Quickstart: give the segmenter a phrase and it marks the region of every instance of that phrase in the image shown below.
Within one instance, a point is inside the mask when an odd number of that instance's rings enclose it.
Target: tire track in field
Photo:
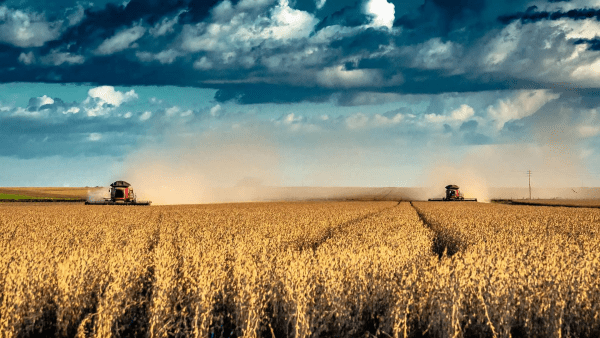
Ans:
[[[452,236],[448,233],[443,231],[443,228],[440,227],[427,220],[427,218],[422,214],[418,208],[414,206],[412,200],[410,204],[417,214],[421,222],[428,228],[434,232],[434,238],[432,244],[432,251],[441,259],[445,255],[451,257],[460,250],[461,244],[461,240]]]
[[[328,228],[324,235],[320,237],[311,243],[304,245],[299,248],[302,252],[307,249],[311,249],[315,251],[324,243],[335,236],[351,226],[356,225],[366,220],[377,216],[388,210],[392,209],[398,206],[400,203],[399,201],[396,205],[382,209],[378,211],[372,212],[362,216],[350,220]]]

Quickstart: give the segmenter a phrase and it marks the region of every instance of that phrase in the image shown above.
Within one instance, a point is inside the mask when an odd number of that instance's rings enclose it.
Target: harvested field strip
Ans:
[[[562,207],[585,208],[600,208],[600,200],[594,199],[596,200],[512,200],[508,201],[509,204],[518,205],[546,206],[557,207]]]
[[[20,198],[18,199],[0,199],[0,203],[9,203],[13,202],[28,203],[82,203],[86,201],[85,199],[74,199],[68,198],[70,199],[56,198]]]

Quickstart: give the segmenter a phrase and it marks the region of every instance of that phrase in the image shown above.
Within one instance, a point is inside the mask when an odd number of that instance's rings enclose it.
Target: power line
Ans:
[[[532,174],[531,170],[528,170],[527,172],[529,180],[529,198],[531,201],[531,172]]]

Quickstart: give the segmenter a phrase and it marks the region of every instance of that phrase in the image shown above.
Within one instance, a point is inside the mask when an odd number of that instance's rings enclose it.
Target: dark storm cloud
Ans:
[[[596,38],[592,39],[578,39],[573,42],[575,44],[586,44],[588,45],[588,49],[591,50],[597,51],[600,50],[600,39]]]
[[[18,65],[18,57],[21,53],[21,49],[5,43],[0,43],[0,64],[5,66],[0,68],[0,72],[7,69],[4,67],[10,66],[14,67]]]
[[[581,9],[575,9],[564,12],[560,11],[555,12],[537,11],[537,6],[532,6],[525,12],[514,13],[514,14],[500,16],[498,19],[501,23],[506,24],[516,20],[520,20],[525,23],[535,22],[545,20],[557,20],[565,18],[576,20],[582,20],[594,18],[597,19],[600,15],[600,9],[591,9],[587,8]]]
[[[327,102],[335,91],[327,89],[307,88],[265,84],[263,85],[246,85],[224,86],[216,92],[215,99],[219,102],[224,102],[234,100],[242,104],[252,104],[273,102],[274,103],[287,103],[302,102],[306,101],[311,102]]]
[[[112,28],[130,24],[141,19],[143,19],[151,25],[159,21],[163,16],[168,15],[182,8],[190,8],[196,1],[189,3],[183,0],[131,0],[127,5],[108,3],[104,9],[100,10],[87,9],[85,15],[85,19],[79,26],[83,28],[92,27]]]
[[[561,96],[566,99],[569,98],[578,103],[583,107],[587,109],[595,109],[600,108],[600,89],[577,89],[573,90],[569,89],[562,92]]]
[[[342,50],[344,54],[354,54],[377,51],[382,45],[389,45],[393,38],[387,32],[371,28],[362,30],[351,36],[340,39],[331,43],[329,47]],[[360,60],[365,62],[369,62],[369,60]]]
[[[364,25],[369,22],[369,18],[362,10],[360,2],[354,2],[343,8],[327,16],[317,25],[316,30],[319,30],[325,27],[333,25],[345,26],[350,27],[354,27]]]
[[[457,0],[426,0],[413,14],[402,16],[396,19],[395,24],[409,28],[423,27],[428,23],[432,23],[431,19],[436,20],[435,25],[441,30],[449,31],[454,21],[463,19],[468,15],[477,14],[481,12],[485,6],[485,1]]]
[[[154,25],[163,17],[170,15],[183,8],[188,8],[187,3],[182,0],[168,0],[164,1],[152,0],[131,0],[126,6],[119,4],[109,3],[102,9],[89,8],[85,10],[84,18],[80,23],[75,26],[71,27],[62,35],[61,39],[50,42],[43,51],[48,51],[54,48],[66,45],[66,50],[73,53],[83,52],[86,47],[90,48],[100,43],[105,39],[110,37],[116,33],[120,28],[128,27],[142,20],[150,25]]]
[[[421,3],[403,0],[387,0],[394,5],[394,18],[388,6],[385,12],[368,12],[369,0],[352,1],[330,0],[326,1],[300,0],[287,2],[269,1],[133,0],[125,4],[118,2],[100,2],[101,6],[89,7],[66,1],[53,5],[53,14],[42,15],[37,3],[29,13],[14,7],[4,7],[3,32],[0,36],[0,82],[67,82],[106,85],[168,85],[216,88],[216,101],[236,100],[241,103],[325,101],[337,94],[341,105],[360,101],[352,98],[365,92],[429,94],[527,88],[547,88],[553,81],[569,82],[569,72],[540,78],[541,71],[528,66],[529,71],[517,71],[518,67],[539,57],[547,59],[555,53],[556,63],[570,54],[569,46],[586,43],[591,51],[600,50],[597,39],[566,39],[564,33],[552,35],[554,27],[536,31],[520,25],[509,39],[503,28],[519,19],[524,25],[542,20],[597,18],[600,10],[592,9],[546,12],[535,7],[527,8],[524,1],[514,0],[503,2],[459,0],[426,0]],[[537,36],[550,36],[562,40],[545,49],[527,42]],[[15,34],[20,29],[32,29],[27,20],[37,25],[31,35]],[[512,41],[518,41],[512,50],[504,48]],[[8,1],[6,6],[15,6],[16,1]]]
[[[190,1],[188,0],[187,9],[186,7],[187,12],[182,15],[182,19],[187,23],[195,23],[203,21],[209,14],[210,10],[222,0],[194,0]],[[231,3],[235,5],[239,2],[235,0]]]
[[[483,26],[481,12],[485,6],[485,2],[481,1],[459,0],[460,1],[444,0],[425,0],[425,2],[417,9],[401,16],[396,17],[394,25],[410,30],[409,36],[416,42],[420,42],[433,37],[446,37],[453,31],[462,27],[476,25]],[[466,30],[465,33],[472,34],[472,30]],[[484,33],[480,29],[478,33]]]
[[[317,11],[317,9],[315,1],[311,0],[296,0],[291,6],[296,9],[307,12],[313,13]]]

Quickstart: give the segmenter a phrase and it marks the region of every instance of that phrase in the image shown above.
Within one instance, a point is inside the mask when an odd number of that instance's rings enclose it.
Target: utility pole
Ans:
[[[531,170],[528,170],[527,173],[528,173],[529,181],[529,198],[531,201]]]

